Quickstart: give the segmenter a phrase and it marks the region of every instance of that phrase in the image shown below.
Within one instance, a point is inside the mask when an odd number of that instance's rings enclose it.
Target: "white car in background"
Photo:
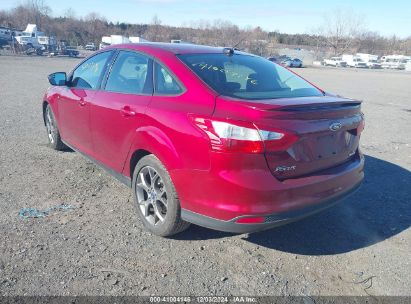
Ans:
[[[328,59],[324,59],[323,64],[326,66],[342,67],[346,67],[347,66],[347,62],[341,59],[343,58],[340,57],[332,57]]]
[[[366,64],[368,68],[373,69],[381,69],[382,67],[381,63],[377,60],[369,59],[371,60],[366,61]]]

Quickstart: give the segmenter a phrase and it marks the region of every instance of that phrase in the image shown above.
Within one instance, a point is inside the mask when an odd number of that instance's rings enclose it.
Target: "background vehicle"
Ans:
[[[43,32],[39,31],[36,24],[28,24],[25,30],[21,35],[15,36],[17,43],[23,46],[30,52],[30,48],[32,53],[36,53],[39,55],[46,51],[52,51],[56,46],[56,41],[55,37],[50,36],[46,36]]]
[[[371,60],[366,61],[366,64],[368,68],[373,69],[381,69],[382,67],[381,63],[377,60],[373,59],[369,59]]]
[[[88,43],[85,47],[85,49],[91,51],[95,51],[96,49],[96,47],[94,43]]]
[[[271,228],[322,210],[331,206],[357,189],[363,178],[363,157],[358,148],[363,125],[361,102],[327,94],[287,69],[259,57],[232,49],[180,44],[149,43],[112,46],[94,54],[79,64],[68,76],[62,72],[50,74],[49,80],[52,85],[43,98],[43,114],[50,145],[58,151],[68,146],[94,161],[132,189],[137,212],[146,228],[157,235],[168,236],[184,230],[192,223],[219,230],[242,233]]]
[[[361,58],[354,55],[342,55],[342,60],[346,62],[348,67],[363,68],[367,68],[367,65]]]
[[[76,57],[80,54],[76,47],[74,46],[70,46],[67,41],[63,40],[60,40],[57,47],[57,53],[60,55],[65,55],[71,57]]]
[[[9,43],[11,43],[10,42],[12,38],[11,34],[11,30],[8,28],[4,27],[0,27],[0,47]]]
[[[141,37],[136,36],[132,36],[128,37],[120,35],[113,35],[109,36],[103,36],[100,44],[99,47],[100,50],[108,46],[113,45],[128,43],[140,43],[149,42],[149,41]]]
[[[400,55],[391,55],[387,56],[383,56],[381,59],[381,64],[382,68],[404,70],[408,61],[409,61],[409,57]]]
[[[327,66],[342,67],[346,67],[347,65],[347,63],[340,57],[332,57],[328,59],[324,59],[323,64]]]
[[[287,59],[281,62],[281,65],[288,67],[293,67],[302,68],[303,64],[301,60],[297,58],[293,58],[295,59]]]
[[[361,53],[357,53],[356,56],[366,63],[367,67],[371,69],[377,69],[381,68],[381,65],[379,61],[379,56],[370,54]]]

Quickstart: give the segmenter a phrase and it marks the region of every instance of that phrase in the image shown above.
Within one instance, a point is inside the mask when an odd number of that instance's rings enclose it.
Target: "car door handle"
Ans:
[[[130,106],[124,106],[120,111],[124,117],[136,116],[136,112],[131,109]]]

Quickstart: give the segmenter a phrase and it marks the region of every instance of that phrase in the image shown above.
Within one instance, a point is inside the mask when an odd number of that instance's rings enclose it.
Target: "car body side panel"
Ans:
[[[198,112],[197,103],[198,98],[196,94],[187,92],[177,98],[172,96],[153,96],[150,105],[147,110],[147,124],[143,127],[136,129],[136,134],[123,170],[124,175],[130,176],[130,170],[129,165],[132,154],[136,151],[142,149],[154,154],[161,160],[168,171],[184,168],[189,168],[195,170],[205,170],[209,169],[209,142],[200,131],[192,123],[189,117],[189,113]],[[215,97],[211,95],[198,94],[201,98],[203,107],[200,115],[211,115],[214,108]]]
[[[151,95],[141,95],[125,94],[103,91],[97,91],[95,101],[91,106],[90,115],[92,139],[93,143],[93,153],[91,156],[99,161],[104,163],[109,167],[118,172],[122,172],[122,170],[132,142],[135,137],[135,131],[147,123],[147,119],[145,115],[146,108],[152,98]],[[124,106],[130,112],[135,113],[128,115],[124,110]]]

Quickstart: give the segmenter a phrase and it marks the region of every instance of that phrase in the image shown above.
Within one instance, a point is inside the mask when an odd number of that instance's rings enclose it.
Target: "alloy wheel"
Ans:
[[[141,212],[148,223],[155,226],[164,222],[167,212],[167,193],[162,179],[156,170],[150,166],[144,166],[137,175],[136,191],[138,206]]]
[[[45,122],[46,120],[46,127],[50,143],[55,143],[57,139],[57,129],[53,115],[51,111],[50,107],[49,105],[46,109]]]

